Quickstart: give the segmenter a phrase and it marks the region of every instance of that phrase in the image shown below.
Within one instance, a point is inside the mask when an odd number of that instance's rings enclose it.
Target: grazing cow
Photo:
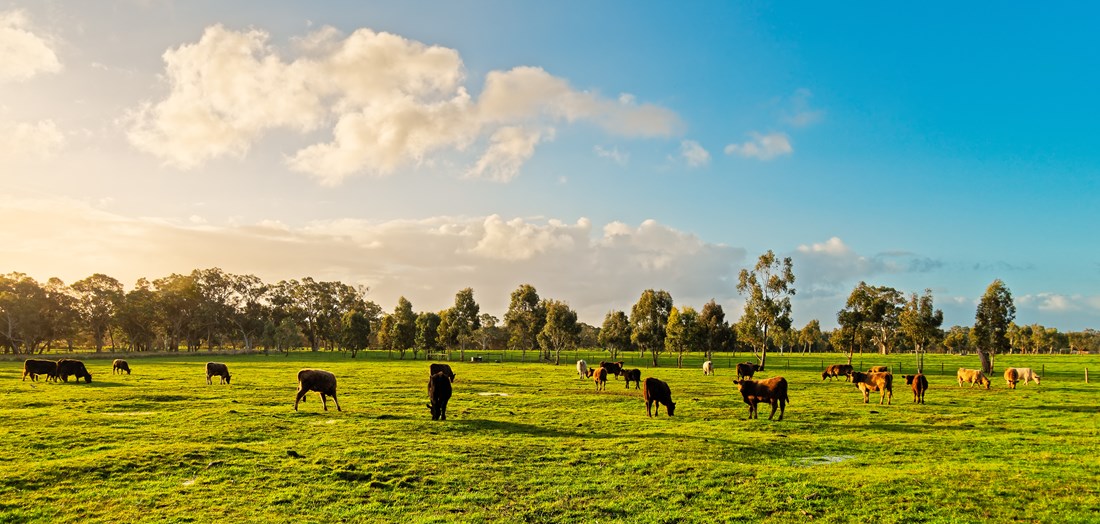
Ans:
[[[1008,386],[1012,389],[1016,389],[1017,382],[1019,381],[1019,375],[1016,369],[1010,367],[1005,369],[1004,378]]]
[[[888,395],[887,405],[892,403],[892,374],[888,372],[865,373],[853,371],[847,375],[849,381],[856,384],[863,396],[865,404],[869,402],[869,393],[873,391],[880,391],[880,405],[886,400]]]
[[[321,398],[324,410],[327,411],[327,407],[326,396],[332,397],[339,412],[341,409],[336,396],[337,381],[334,374],[325,370],[313,369],[303,369],[298,372],[297,376],[299,387],[297,392],[294,406],[294,410],[298,412],[298,404],[308,392],[313,391],[318,392]]]
[[[606,390],[606,382],[608,374],[608,369],[601,367],[590,370],[591,377],[593,378],[596,387],[596,391]]]
[[[736,365],[737,380],[741,380],[745,378],[752,378],[756,371],[761,371],[765,368],[758,364],[750,362],[743,362]]]
[[[27,359],[24,363],[24,369],[22,377],[24,381],[29,375],[33,381],[38,381],[38,375],[47,375],[46,381],[57,380],[57,362],[49,360],[35,359]]]
[[[910,374],[904,376],[907,385],[910,385],[914,396],[914,403],[924,404],[924,398],[925,392],[928,388],[928,381],[924,374],[918,374],[914,375]]]
[[[212,384],[211,378],[214,376],[220,376],[220,383],[225,384],[230,384],[230,374],[225,363],[208,362],[206,365],[206,379],[208,384]]]
[[[882,373],[889,372],[888,366],[872,366],[868,369],[868,373]]]
[[[623,366],[625,362],[624,361],[612,362],[600,361],[600,367],[606,369],[608,374],[612,375],[617,377]]]
[[[661,404],[665,404],[668,416],[673,416],[675,408],[675,404],[671,399],[671,392],[667,383],[653,377],[647,377],[643,384],[643,397],[646,404],[647,416],[659,416],[659,408]]]
[[[452,395],[452,389],[451,380],[443,372],[432,375],[429,379],[428,388],[430,403],[426,405],[431,410],[432,420],[446,420],[446,415],[447,405]]]
[[[977,370],[964,368],[959,368],[957,372],[957,381],[960,387],[962,386],[964,382],[969,382],[972,389],[975,384],[981,385],[988,389],[990,388],[990,382],[988,378],[984,376],[981,370]]]
[[[455,373],[451,369],[448,364],[430,363],[429,376],[434,375],[437,373],[443,373],[451,382],[455,382]]]
[[[1039,385],[1040,383],[1040,377],[1030,368],[1007,368],[1005,372],[1005,379],[1014,390],[1016,387],[1016,382],[1024,382],[1025,385],[1032,381]],[[1010,371],[1015,373],[1015,380],[1009,381],[1009,375]]]
[[[57,362],[57,375],[62,381],[67,382],[69,376],[72,375],[76,377],[78,383],[80,378],[84,378],[87,384],[92,381],[92,376],[88,371],[85,365],[82,361],[69,359],[62,359]]]
[[[627,389],[629,389],[629,384],[631,381],[635,382],[635,389],[639,389],[640,385],[641,372],[640,369],[623,369],[620,371],[620,375],[625,378],[625,384]]]
[[[703,363],[703,371],[705,376],[712,375],[714,374],[713,363],[709,359]]]
[[[778,406],[780,413],[778,420],[782,420],[785,409],[785,405],[789,402],[787,381],[782,377],[773,377],[765,380],[757,381],[749,379],[735,380],[739,391],[742,395],[744,401],[749,407],[749,419],[758,418],[758,404],[763,401],[771,406],[771,412],[769,420],[773,418]]]
[[[588,370],[587,364],[585,360],[578,360],[576,364],[576,368],[580,379],[584,379],[589,375]]]
[[[115,359],[112,364],[112,372],[120,374],[124,371],[129,375],[131,371],[128,365],[128,362],[122,359]]]
[[[822,379],[844,377],[855,369],[849,364],[835,364],[827,366],[825,370],[822,373]]]

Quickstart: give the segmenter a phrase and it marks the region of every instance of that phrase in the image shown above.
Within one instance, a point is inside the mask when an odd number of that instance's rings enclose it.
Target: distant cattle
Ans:
[[[925,393],[928,388],[928,381],[924,374],[918,374],[914,375],[910,374],[904,376],[907,385],[910,385],[914,396],[914,403],[924,404],[924,397]]]
[[[869,402],[869,394],[873,391],[880,392],[880,406],[885,399],[888,405],[892,403],[892,374],[879,372],[869,373],[857,372],[853,371],[847,375],[849,381],[857,385],[863,396],[865,404]]]
[[[39,375],[46,375],[46,380],[57,380],[57,362],[49,360],[37,359],[27,359],[24,363],[24,369],[22,379],[25,381],[28,376],[34,381],[37,381]]]
[[[983,374],[981,370],[977,370],[964,368],[959,368],[957,372],[957,382],[960,387],[966,382],[970,383],[972,388],[975,384],[984,386],[986,389],[990,389],[990,380]]]
[[[641,372],[640,369],[622,369],[620,372],[620,376],[624,377],[625,381],[625,387],[629,390],[629,385],[631,381],[635,382],[635,389],[639,389],[640,385]]]
[[[455,382],[455,373],[451,369],[451,368],[448,364],[432,363],[429,367],[429,374],[430,376],[434,375],[438,373],[443,373],[451,382]]]
[[[122,359],[115,359],[112,364],[112,372],[121,374],[124,370],[126,374],[130,374],[131,371],[128,365],[128,362]]]
[[[576,363],[576,368],[579,375],[582,380],[588,376],[588,369],[586,361],[582,360],[578,360]]]
[[[703,363],[703,371],[705,376],[712,375],[714,374],[713,363],[709,359]]]
[[[758,364],[750,362],[743,362],[736,365],[737,380],[741,380],[745,378],[752,378],[756,371],[761,371],[765,368]]]
[[[833,378],[846,377],[846,375],[855,369],[849,364],[834,364],[826,367],[821,376],[823,381],[827,378]]]
[[[92,376],[88,371],[85,365],[82,361],[69,359],[62,359],[57,362],[57,375],[62,381],[67,382],[69,376],[75,376],[78,383],[81,377],[89,384],[92,380]]]
[[[612,375],[617,377],[622,368],[624,364],[624,361],[611,362],[601,361],[598,366],[606,369],[608,374]]]
[[[427,406],[431,410],[432,420],[446,420],[446,414],[447,406],[452,395],[452,390],[451,379],[441,372],[433,375],[429,378],[428,389],[430,402]]]
[[[659,408],[661,404],[665,404],[668,417],[674,416],[675,404],[671,399],[671,392],[667,383],[653,377],[648,377],[643,384],[643,397],[646,404],[647,416],[659,416]],[[651,415],[651,408],[653,412]]]
[[[606,368],[600,367],[589,371],[596,387],[596,391],[606,390],[606,383],[608,372]]]
[[[212,376],[220,376],[220,383],[229,385],[231,376],[225,363],[208,362],[206,365],[206,379],[208,384],[212,384]]]
[[[782,420],[785,410],[785,405],[789,402],[787,381],[782,377],[773,377],[769,379],[758,381],[747,379],[735,381],[744,401],[749,407],[749,419],[758,418],[758,404],[762,402],[769,404],[771,408],[770,421],[774,416],[778,406],[780,413],[778,420]]]
[[[1030,368],[1006,368],[1004,376],[1005,380],[1012,389],[1016,388],[1017,382],[1023,382],[1025,385],[1032,381],[1036,383],[1037,385],[1040,384],[1040,377]]]
[[[884,373],[889,371],[888,366],[872,366],[868,369],[868,373]]]
[[[334,401],[338,410],[341,411],[336,392],[337,386],[337,381],[334,374],[325,370],[313,369],[303,369],[298,372],[297,377],[299,387],[297,392],[294,406],[294,410],[297,411],[299,402],[311,391],[318,392],[321,398],[324,410],[327,411],[327,407],[326,396],[331,397]]]

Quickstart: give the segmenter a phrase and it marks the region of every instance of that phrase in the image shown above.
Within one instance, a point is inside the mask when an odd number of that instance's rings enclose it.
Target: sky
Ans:
[[[736,290],[737,274],[768,250],[793,260],[795,327],[817,318],[828,329],[859,281],[917,294],[929,288],[948,325],[973,325],[976,303],[993,280],[1002,279],[1017,303],[1016,322],[1073,331],[1100,328],[1100,98],[1100,6],[1089,3],[896,3],[563,1],[347,2],[106,0],[96,1],[0,1],[0,220],[0,271],[73,282],[95,273],[109,274],[130,289],[137,280],[215,267],[273,282],[306,276],[368,287],[367,298],[390,311],[402,295],[419,311],[446,309],[460,289],[472,287],[483,312],[503,318],[511,292],[523,283],[576,309],[581,320],[599,326],[609,310],[628,310],[645,289],[665,289],[679,306],[701,307],[713,298],[734,321],[745,303]]]

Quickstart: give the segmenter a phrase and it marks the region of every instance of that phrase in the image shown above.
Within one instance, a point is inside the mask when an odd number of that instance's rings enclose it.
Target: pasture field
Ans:
[[[1047,373],[1042,383],[1009,390],[997,372],[991,390],[956,386],[954,369],[977,366],[977,357],[927,356],[930,384],[926,405],[916,405],[900,374],[896,378],[892,405],[865,404],[854,385],[820,379],[820,364],[843,363],[840,355],[769,355],[769,369],[757,378],[782,375],[790,382],[790,402],[784,420],[749,420],[725,358],[716,359],[716,376],[702,376],[698,354],[687,359],[684,369],[647,367],[635,356],[644,375],[668,381],[677,405],[675,417],[647,418],[640,390],[625,390],[623,380],[609,380],[606,392],[596,393],[592,382],[579,379],[573,366],[526,363],[450,363],[457,375],[447,421],[433,423],[426,405],[427,363],[368,354],[352,360],[342,353],[297,353],[289,355],[131,357],[132,375],[112,375],[110,360],[84,358],[94,377],[92,384],[20,381],[22,362],[0,361],[0,522],[987,522],[1097,522],[1100,511],[1100,383],[1084,384],[1083,368],[1100,371],[1097,356],[999,356],[996,367],[1029,366]],[[296,371],[315,366],[337,374],[342,412],[324,411],[314,392],[293,412]],[[206,385],[203,365],[210,359],[227,362],[233,376],[232,385]],[[912,371],[906,357],[862,357],[864,365],[885,364]]]

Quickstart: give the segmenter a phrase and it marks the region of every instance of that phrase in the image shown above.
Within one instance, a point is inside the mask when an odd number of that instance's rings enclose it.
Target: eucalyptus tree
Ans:
[[[993,373],[995,354],[1008,352],[1011,347],[1007,336],[1009,324],[1013,321],[1016,311],[1011,292],[999,278],[990,284],[980,300],[976,310],[975,323],[971,333],[975,343],[975,348],[981,360],[983,373]]]
[[[812,318],[802,329],[798,331],[798,344],[802,348],[804,353],[814,351],[819,343],[822,341],[823,336],[819,320]]]
[[[534,349],[537,343],[537,335],[542,329],[546,319],[546,312],[535,288],[529,284],[523,284],[511,293],[510,305],[504,317],[505,327],[509,334],[509,347],[521,350],[524,356],[527,350]]]
[[[246,350],[252,350],[255,340],[262,333],[265,324],[271,315],[270,307],[267,303],[271,287],[254,275],[229,275],[229,284],[231,291],[227,298],[227,322],[234,326],[241,339]]]
[[[70,286],[76,294],[78,311],[82,320],[89,329],[97,352],[102,351],[106,337],[110,332],[114,320],[114,316],[123,296],[123,285],[115,279],[106,275],[97,273],[74,283]]]
[[[191,334],[194,321],[198,314],[199,295],[193,277],[188,275],[172,274],[153,281],[153,288],[156,294],[157,310],[157,316],[164,333],[165,350],[177,351],[182,343],[191,339]]]
[[[503,333],[502,329],[497,324],[501,321],[496,317],[487,313],[480,313],[479,320],[480,327],[474,335],[482,351],[486,351],[492,347],[495,347],[502,337]]]
[[[377,331],[377,340],[378,348],[386,351],[392,354],[395,345],[393,341],[393,327],[394,319],[392,314],[384,314],[380,316],[379,327]]]
[[[971,343],[970,328],[966,326],[953,326],[947,330],[943,339],[942,343],[947,350],[953,353],[963,354],[971,349]]]
[[[667,322],[664,346],[666,352],[675,352],[677,356],[677,368],[683,368],[683,353],[694,347],[700,347],[703,342],[703,331],[699,322],[698,312],[689,306],[685,306],[681,309],[671,308]]]
[[[900,322],[902,331],[911,341],[917,356],[917,373],[923,373],[924,355],[929,345],[934,345],[943,339],[944,333],[941,327],[943,323],[943,314],[941,310],[934,309],[932,289],[926,289],[924,295],[918,297],[916,293],[911,294],[910,298],[900,315]]]
[[[701,344],[704,349],[707,360],[712,360],[715,351],[729,351],[732,345],[733,332],[726,320],[723,308],[712,299],[704,305],[699,315],[699,321],[701,332]]]
[[[609,351],[611,360],[615,361],[619,352],[629,350],[631,343],[631,328],[629,320],[624,311],[609,311],[606,315],[603,323],[598,335],[598,344]]]
[[[639,349],[643,358],[647,349],[651,354],[654,367],[659,365],[659,353],[663,349],[669,315],[673,306],[673,299],[667,291],[647,289],[641,295],[637,303],[632,306],[630,318],[631,338],[632,344]]]
[[[460,345],[460,360],[465,360],[464,352],[467,346],[473,339],[474,334],[480,326],[479,314],[481,310],[474,297],[472,288],[465,288],[456,293],[454,305],[449,311],[447,328],[451,337]]]
[[[36,280],[22,273],[11,273],[0,276],[0,331],[5,347],[5,352],[32,354],[38,345],[47,338],[48,328],[41,314],[48,306],[46,293]]]
[[[157,328],[159,324],[157,318],[158,298],[148,280],[141,278],[136,283],[134,289],[126,293],[116,313],[116,322],[131,349],[135,351],[152,351],[157,341]]]
[[[416,321],[416,334],[413,349],[413,358],[416,359],[418,350],[422,350],[427,354],[438,350],[440,346],[439,341],[439,327],[441,322],[441,318],[439,314],[434,312],[422,312],[418,314]]]
[[[1022,354],[1026,354],[1031,352],[1032,344],[1032,327],[1027,325],[1021,326],[1017,325],[1015,322],[1011,322],[1008,327],[1007,335],[1012,349],[1018,351]]]
[[[49,350],[53,345],[54,341],[64,340],[70,350],[73,348],[75,340],[79,333],[79,316],[76,299],[70,287],[56,277],[51,277],[42,288],[46,297],[45,309],[41,312],[46,330],[45,350]]]
[[[364,350],[369,346],[371,333],[371,326],[370,319],[361,310],[353,309],[344,313],[341,318],[341,326],[340,341],[343,347],[351,352],[351,357],[355,358],[358,351]]]
[[[560,351],[575,346],[580,332],[580,326],[577,321],[577,313],[564,302],[548,299],[543,302],[543,306],[546,312],[546,320],[537,337],[538,342],[544,353],[544,360],[549,361],[552,352],[555,366],[560,364]]]
[[[864,329],[868,339],[877,346],[880,354],[888,354],[893,349],[901,326],[900,316],[905,304],[904,296],[901,292],[891,287],[881,286],[871,286],[861,281],[850,294],[844,311],[848,318],[842,320],[838,318],[843,323],[851,323],[857,318],[859,326]]]
[[[738,334],[745,335],[745,339],[755,342],[759,363],[762,368],[766,365],[766,358],[770,332],[773,328],[788,329],[791,324],[791,298],[797,293],[793,286],[795,279],[790,256],[781,260],[770,250],[760,256],[753,270],[742,269],[739,274],[737,289],[739,293],[747,296],[741,322],[743,326]]]
[[[414,346],[416,335],[416,321],[417,317],[412,308],[412,304],[403,295],[399,300],[391,317],[390,334],[390,341],[392,348],[398,351],[401,359],[403,359],[406,351]]]

